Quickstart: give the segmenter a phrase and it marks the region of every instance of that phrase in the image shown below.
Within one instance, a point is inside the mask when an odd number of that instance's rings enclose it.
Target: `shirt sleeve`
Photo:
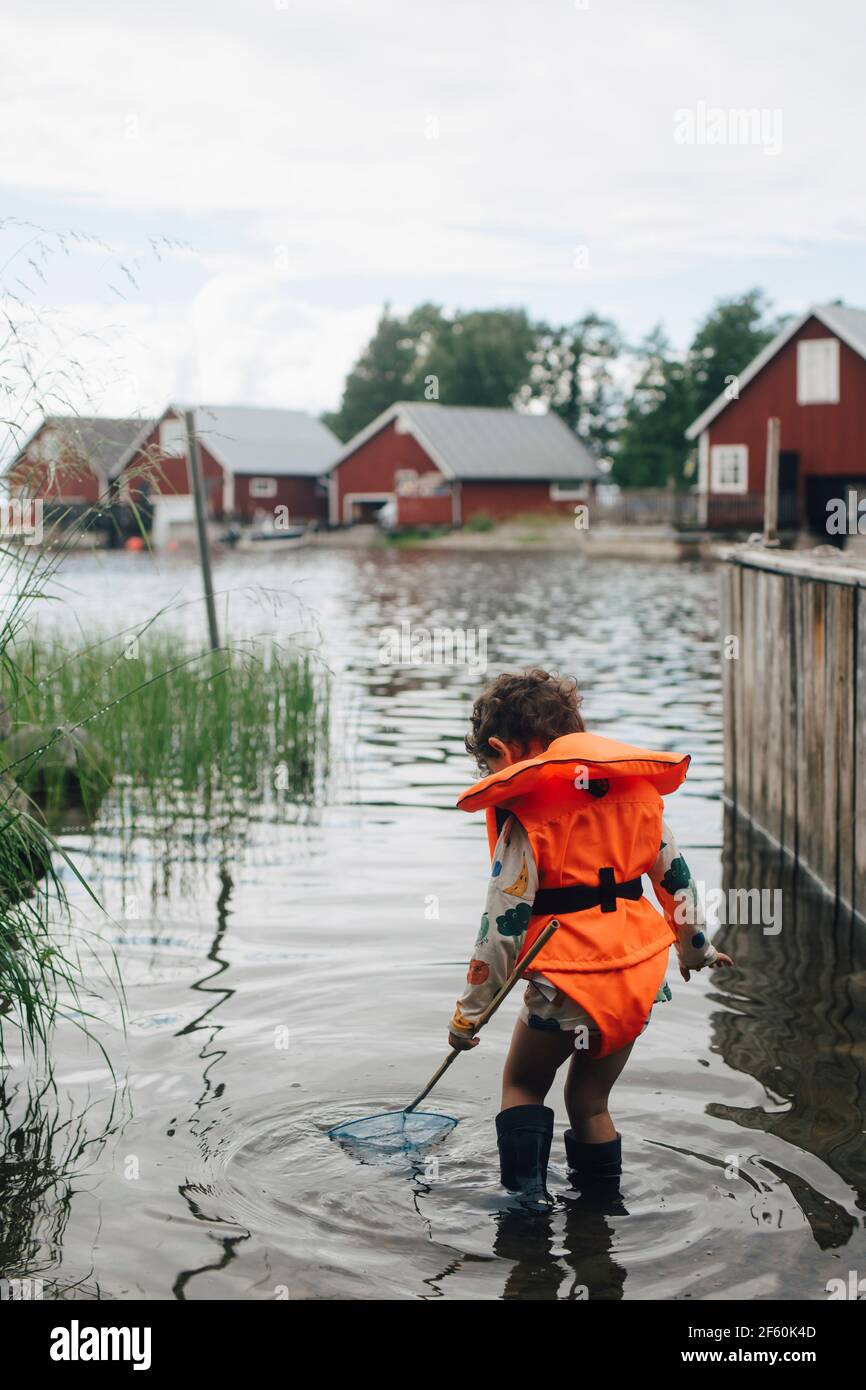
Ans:
[[[661,847],[649,875],[663,912],[673,932],[680,964],[690,970],[698,970],[714,961],[719,954],[706,935],[706,923],[702,905],[688,866],[667,823],[663,820]]]
[[[485,907],[468,970],[466,987],[457,1003],[450,1027],[453,1032],[471,1034],[478,1018],[513,970],[530,920],[531,907],[538,885],[538,876],[528,836],[519,822],[512,815],[505,823],[495,848]]]

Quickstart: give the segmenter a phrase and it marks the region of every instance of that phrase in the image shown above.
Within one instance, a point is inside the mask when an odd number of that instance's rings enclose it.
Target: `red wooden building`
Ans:
[[[8,465],[5,476],[10,495],[38,498],[47,503],[56,503],[70,509],[92,505],[107,498],[112,474],[132,442],[143,429],[142,419],[71,416],[47,416]]]
[[[343,447],[330,472],[330,521],[336,526],[371,520],[386,506],[399,525],[462,525],[481,514],[497,521],[521,514],[573,510],[576,498],[586,498],[601,473],[597,462],[557,415],[522,414],[510,409],[448,406],[430,402],[396,402]]]
[[[866,311],[833,304],[813,307],[785,327],[688,429],[687,436],[698,443],[698,489],[703,501],[704,519],[709,527],[736,525],[753,528],[762,521],[768,418],[776,416],[781,421],[779,522],[782,528],[808,527],[817,532],[825,532],[828,499],[845,497],[849,487],[866,486]]]
[[[287,507],[291,524],[325,520],[327,512],[326,472],[341,447],[337,438],[321,421],[301,411],[239,406],[196,406],[193,413],[209,514],[213,519],[250,521],[259,516],[272,518],[278,508]],[[155,544],[171,522],[188,522],[192,517],[186,454],[186,430],[183,405],[169,405],[159,418],[142,429],[120,460],[115,475],[120,499],[136,500],[146,496],[154,508]]]

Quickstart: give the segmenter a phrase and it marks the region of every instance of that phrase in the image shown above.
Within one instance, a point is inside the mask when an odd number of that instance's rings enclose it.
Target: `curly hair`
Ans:
[[[575,679],[562,677],[537,667],[520,672],[501,674],[480,694],[473,705],[470,733],[466,735],[465,746],[483,772],[488,770],[488,759],[497,755],[489,741],[492,736],[526,750],[534,740],[547,745],[556,738],[565,734],[584,731],[585,727],[579,711],[582,700]]]

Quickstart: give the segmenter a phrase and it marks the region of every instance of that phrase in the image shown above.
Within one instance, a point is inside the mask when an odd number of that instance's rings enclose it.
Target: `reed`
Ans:
[[[73,653],[58,639],[15,644],[16,687],[6,699],[12,718],[7,771],[44,806],[49,820],[56,822],[69,798],[69,743],[73,743],[83,806],[95,808],[113,778],[169,801],[195,799],[204,815],[213,801],[234,797],[240,807],[270,798],[272,791],[290,800],[310,799],[326,770],[329,697],[327,674],[312,653],[282,650],[268,639],[235,644],[215,652],[197,652],[181,634],[151,632],[123,641],[107,641]]]

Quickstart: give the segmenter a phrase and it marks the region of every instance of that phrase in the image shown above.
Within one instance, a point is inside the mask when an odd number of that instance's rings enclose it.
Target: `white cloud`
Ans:
[[[371,329],[381,297],[446,299],[456,276],[470,305],[560,294],[564,313],[591,302],[605,309],[691,265],[706,267],[707,300],[714,294],[713,267],[734,260],[750,285],[752,263],[793,262],[807,246],[826,266],[866,239],[859,179],[864,99],[861,71],[866,14],[847,0],[826,0],[818,17],[811,0],[789,0],[781,24],[777,0],[731,0],[722,7],[672,0],[651,8],[642,0],[591,0],[585,11],[566,0],[440,0],[434,8],[390,0],[261,0],[240,6],[231,0],[155,0],[144,8],[80,0],[73,11],[53,0],[34,7],[17,0],[8,6],[1,106],[6,194],[54,206],[57,226],[108,221],[123,246],[137,248],[145,219],[153,232],[198,241],[198,255],[173,262],[170,275],[149,274],[120,316],[128,334],[119,356],[132,364],[142,400],[200,389],[205,396],[318,407],[336,403],[343,374]],[[770,159],[756,146],[677,145],[674,112],[702,103],[727,109],[758,106],[781,111],[781,153]],[[94,274],[72,266],[59,299],[95,326],[104,312]],[[588,247],[588,265],[574,268],[577,245]]]
[[[29,393],[22,377],[18,400],[29,408],[40,402],[46,411],[146,416],[160,410],[169,399],[282,406],[320,412],[336,402],[359,345],[369,338],[381,310],[375,304],[348,309],[327,308],[295,297],[288,286],[275,286],[272,278],[243,264],[214,272],[188,306],[130,304],[111,311],[92,303],[71,303],[61,312],[45,312],[30,333],[36,390]],[[31,420],[32,410],[22,410],[21,420]]]

